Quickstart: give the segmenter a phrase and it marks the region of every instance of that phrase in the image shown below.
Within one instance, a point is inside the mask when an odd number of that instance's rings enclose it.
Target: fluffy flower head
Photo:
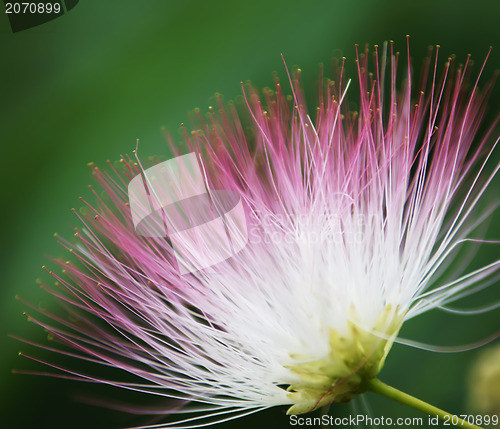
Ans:
[[[200,117],[200,129],[185,136],[190,152],[195,152],[208,194],[227,189],[239,197],[244,213],[247,243],[225,261],[182,273],[171,236],[136,233],[126,189],[132,177],[141,176],[152,201],[160,185],[151,183],[140,162],[126,157],[108,170],[92,169],[106,195],[79,214],[85,227],[77,233],[78,245],[61,240],[75,255],[79,263],[64,265],[65,276],[52,273],[59,283],[49,290],[73,309],[78,322],[59,320],[66,328],[43,324],[56,338],[96,361],[121,368],[146,381],[136,389],[200,404],[200,421],[183,421],[186,426],[202,424],[209,415],[222,421],[276,405],[288,405],[288,413],[305,413],[329,403],[349,400],[365,389],[365,382],[377,376],[404,321],[446,304],[488,284],[500,261],[442,283],[436,283],[455,251],[477,225],[469,216],[493,176],[485,177],[482,172],[492,149],[485,148],[490,136],[475,140],[491,86],[479,91],[477,85],[468,85],[469,63],[459,67],[449,58],[440,77],[428,59],[420,86],[412,85],[410,73],[397,75],[398,56],[390,44],[387,67],[378,52],[357,54],[359,94],[344,81],[344,66],[341,62],[334,81],[321,82],[319,102],[315,113],[309,115],[301,86],[301,70],[289,75],[292,91],[288,97],[279,82],[262,93],[245,84],[240,106],[219,100],[206,119]],[[203,253],[214,247],[200,235],[186,246]],[[357,112],[349,109],[347,99],[359,98]],[[473,175],[468,174],[481,155],[486,155]],[[170,215],[160,203],[158,220]],[[119,381],[97,380],[128,388]],[[374,61],[373,73],[368,72],[372,57]]]

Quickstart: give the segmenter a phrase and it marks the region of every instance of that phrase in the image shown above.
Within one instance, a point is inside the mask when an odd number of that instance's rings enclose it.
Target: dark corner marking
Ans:
[[[79,0],[12,0],[4,0],[4,11],[8,18],[13,33],[29,29],[36,26],[43,24],[61,16],[75,7],[79,2]]]

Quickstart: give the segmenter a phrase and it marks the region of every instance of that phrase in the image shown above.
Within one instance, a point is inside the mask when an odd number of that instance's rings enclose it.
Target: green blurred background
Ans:
[[[495,47],[484,76],[489,77],[500,65],[500,1],[335,1],[158,1],[83,0],[67,14],[45,24],[13,34],[6,16],[0,17],[0,77],[1,93],[0,142],[2,150],[1,184],[2,226],[0,341],[1,346],[0,399],[0,428],[115,428],[151,422],[147,419],[80,403],[79,396],[118,397],[130,402],[159,404],[157,400],[127,396],[112,389],[42,377],[10,374],[12,369],[45,369],[17,355],[20,350],[49,358],[48,352],[37,351],[6,336],[10,334],[45,342],[45,334],[21,314],[28,308],[13,298],[17,293],[35,305],[50,306],[53,301],[34,284],[48,255],[65,255],[52,237],[56,231],[68,237],[77,222],[70,209],[79,205],[78,196],[88,196],[87,186],[91,181],[87,163],[93,161],[100,165],[132,151],[139,137],[141,156],[168,153],[161,127],[165,127],[180,141],[179,124],[187,120],[189,111],[198,106],[204,112],[216,91],[232,99],[240,94],[240,80],[250,80],[258,87],[272,85],[272,70],[284,77],[282,53],[290,66],[300,65],[311,88],[317,83],[318,62],[329,64],[331,57],[345,55],[352,65],[355,43],[373,45],[393,38],[398,49],[405,52],[405,34],[411,34],[412,57],[417,71],[428,45],[442,44],[442,59],[453,53],[462,61],[469,52],[480,63],[491,44]],[[456,414],[466,411],[466,374],[478,351],[456,354],[438,354],[395,345],[380,378]],[[485,337],[499,330],[500,312],[470,318],[431,313],[406,324],[401,336],[442,345],[465,344]],[[290,426],[283,409],[274,409],[222,427],[247,427],[284,428]],[[420,416],[417,412],[382,398],[366,395],[374,414],[393,417]],[[464,306],[500,298],[498,284]],[[490,247],[480,251],[476,264],[498,255],[498,248]],[[500,110],[499,91],[495,90],[489,111],[490,119]],[[498,213],[486,236],[500,238]],[[339,416],[353,413],[348,405],[333,406],[332,412]],[[498,198],[500,186],[497,180],[487,198]],[[62,362],[56,355],[51,361]]]

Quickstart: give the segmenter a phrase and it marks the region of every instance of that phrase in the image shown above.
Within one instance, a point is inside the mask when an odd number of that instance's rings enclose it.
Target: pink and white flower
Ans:
[[[321,82],[318,109],[310,116],[300,82],[301,70],[289,76],[292,92],[288,97],[279,82],[261,93],[244,84],[241,107],[220,101],[197,131],[185,134],[189,152],[197,152],[207,191],[221,189],[235,192],[242,202],[248,229],[248,243],[227,260],[188,273],[181,272],[169,237],[137,235],[128,202],[127,187],[132,177],[145,172],[140,163],[124,156],[119,166],[111,164],[109,171],[93,167],[93,173],[106,195],[93,191],[98,202],[77,213],[84,225],[76,234],[76,244],[60,239],[76,259],[63,267],[63,275],[51,271],[57,286],[44,286],[73,312],[77,322],[55,318],[56,325],[31,317],[56,339],[76,350],[76,355],[135,374],[144,383],[135,385],[78,374],[72,376],[160,395],[197,405],[198,416],[157,427],[193,427],[243,416],[269,407],[286,405],[289,413],[306,413],[329,403],[349,400],[365,390],[365,382],[377,376],[404,321],[441,307],[497,281],[500,260],[444,281],[442,275],[462,245],[473,240],[473,231],[499,204],[477,214],[477,204],[500,167],[486,174],[498,137],[492,140],[493,125],[483,138],[477,137],[492,83],[481,90],[470,77],[469,59],[462,67],[449,58],[438,77],[438,49],[432,62],[428,58],[420,86],[414,84],[410,73],[396,74],[399,57],[390,44],[387,68],[375,46],[373,73],[369,73],[369,51],[357,56],[359,91],[353,96],[355,83],[344,84],[344,61],[339,67],[336,81]],[[347,99],[359,98],[359,111],[349,111]],[[209,249],[213,243],[196,243]]]

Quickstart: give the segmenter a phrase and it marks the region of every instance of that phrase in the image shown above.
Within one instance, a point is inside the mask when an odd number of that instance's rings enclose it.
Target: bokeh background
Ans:
[[[2,245],[0,296],[0,428],[115,428],[150,423],[151,419],[84,404],[80,398],[114,398],[138,404],[158,404],[157,400],[135,396],[93,385],[11,373],[11,369],[44,370],[43,366],[16,355],[21,351],[62,362],[56,357],[10,338],[8,334],[46,342],[46,334],[21,315],[28,307],[14,299],[17,294],[36,305],[51,307],[54,301],[35,284],[48,255],[61,256],[65,254],[52,237],[54,232],[68,236],[78,223],[70,209],[79,206],[78,196],[90,196],[87,187],[91,179],[87,163],[93,161],[100,165],[134,149],[138,138],[142,155],[169,155],[162,131],[163,126],[180,142],[179,125],[187,120],[189,111],[196,107],[206,112],[216,91],[230,99],[240,95],[239,81],[251,80],[256,87],[271,86],[273,70],[284,79],[284,70],[280,55],[284,55],[289,66],[300,65],[308,86],[316,87],[319,61],[329,65],[331,57],[344,55],[353,64],[355,43],[381,44],[386,40],[394,40],[398,49],[405,52],[405,34],[411,34],[411,51],[416,71],[429,45],[441,44],[443,60],[452,53],[462,62],[469,53],[481,63],[490,45],[495,46],[484,77],[489,78],[500,65],[500,2],[494,0],[401,1],[397,0],[226,1],[162,1],[84,0],[62,17],[22,32],[12,33],[6,15],[0,16],[0,140],[2,159],[0,175]],[[467,374],[479,351],[454,354],[434,353],[396,345],[390,354],[381,379],[456,414],[467,412]],[[477,341],[499,330],[499,310],[477,317],[461,317],[435,312],[406,323],[401,336],[436,344],[449,346]],[[220,427],[287,428],[289,424],[283,409],[274,409]],[[421,416],[418,412],[370,394],[365,396],[374,416],[398,417]],[[470,306],[500,298],[498,283],[485,292],[460,304]],[[490,246],[479,251],[475,265],[498,255],[498,247]],[[498,213],[484,230],[488,238],[500,238]],[[490,120],[500,111],[499,89],[494,92],[488,112]],[[340,416],[354,413],[349,405],[335,405],[331,412]],[[498,198],[500,187],[497,180],[486,198]]]

